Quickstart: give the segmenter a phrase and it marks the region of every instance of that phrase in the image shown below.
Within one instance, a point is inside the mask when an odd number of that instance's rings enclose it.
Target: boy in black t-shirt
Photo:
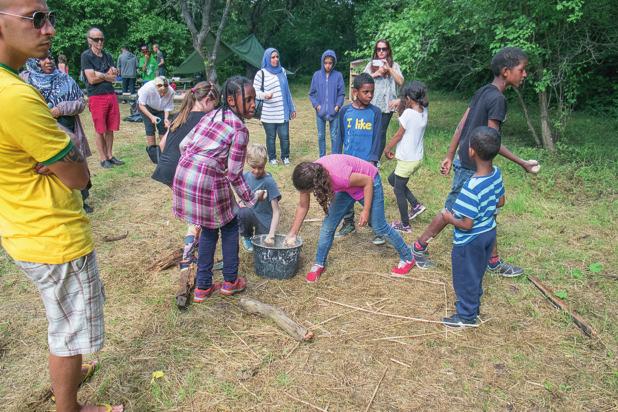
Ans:
[[[492,59],[491,66],[494,77],[493,81],[477,90],[461,120],[453,136],[446,156],[441,165],[441,173],[446,176],[454,166],[454,176],[451,190],[445,202],[445,208],[451,211],[453,205],[466,181],[475,173],[475,163],[469,158],[468,151],[470,138],[472,130],[479,126],[488,126],[499,131],[506,118],[507,106],[503,93],[509,86],[519,87],[527,76],[525,69],[528,63],[528,58],[524,51],[519,48],[507,47],[499,51]],[[427,243],[447,225],[440,212],[434,219],[414,244],[413,251],[418,267],[424,269],[434,266],[427,253]],[[509,264],[500,259],[497,252],[497,246],[495,243],[487,268],[506,277],[513,277],[523,274],[523,269]],[[538,172],[536,161],[525,161],[515,155],[501,144],[499,154],[516,163],[530,173]],[[458,157],[454,157],[457,150]]]

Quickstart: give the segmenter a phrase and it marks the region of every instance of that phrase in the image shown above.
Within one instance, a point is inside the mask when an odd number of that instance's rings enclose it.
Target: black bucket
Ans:
[[[262,277],[277,279],[287,279],[295,275],[298,268],[302,246],[302,239],[297,237],[296,245],[289,247],[284,245],[286,235],[275,235],[275,243],[271,246],[266,246],[263,242],[267,235],[255,235],[251,240],[253,245],[254,265],[256,274]]]

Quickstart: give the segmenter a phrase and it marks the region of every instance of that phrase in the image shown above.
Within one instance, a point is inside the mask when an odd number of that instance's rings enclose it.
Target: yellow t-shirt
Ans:
[[[73,147],[69,137],[59,129],[41,95],[32,87],[21,80],[16,74],[4,67],[0,67],[0,233],[3,247],[13,259],[38,263],[57,264],[65,263],[90,253],[94,249],[89,221],[82,209],[82,199],[79,191],[70,189],[54,175],[46,176],[36,173],[34,168],[37,163],[51,164],[65,155]]]

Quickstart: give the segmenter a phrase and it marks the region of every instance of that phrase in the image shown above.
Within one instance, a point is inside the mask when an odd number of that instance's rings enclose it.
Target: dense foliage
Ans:
[[[265,47],[275,47],[280,50],[283,64],[303,78],[318,68],[320,55],[327,47],[335,50],[340,58],[339,69],[345,73],[350,59],[369,56],[376,39],[383,37],[390,40],[396,60],[400,63],[407,78],[420,78],[436,89],[456,91],[466,95],[491,78],[489,64],[492,54],[506,44],[523,47],[530,54],[529,77],[520,97],[529,105],[538,105],[541,118],[547,117],[536,142],[551,148],[566,125],[570,113],[574,108],[601,111],[618,114],[618,25],[618,2],[611,0],[555,0],[541,1],[525,0],[508,3],[478,0],[235,0],[222,35],[223,41],[233,42],[253,33]],[[49,0],[50,7],[58,11],[58,32],[53,51],[66,54],[73,69],[77,68],[81,51],[86,48],[85,33],[90,26],[100,27],[107,36],[107,48],[116,56],[124,43],[136,51],[141,44],[158,42],[166,53],[170,67],[177,65],[194,50],[190,33],[181,15],[178,1],[145,0]],[[238,59],[231,58],[218,67],[220,78],[233,73],[251,71]],[[217,30],[224,0],[212,0],[211,33]],[[188,2],[197,6],[198,1]]]

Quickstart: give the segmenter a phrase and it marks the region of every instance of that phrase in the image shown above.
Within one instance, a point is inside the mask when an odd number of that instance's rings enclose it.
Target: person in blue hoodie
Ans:
[[[325,139],[326,131],[326,123],[328,121],[331,139],[331,149],[338,134],[338,126],[337,115],[343,104],[345,93],[345,88],[342,74],[338,71],[334,70],[337,60],[334,50],[327,50],[322,54],[321,61],[321,68],[313,74],[309,93],[309,97],[313,107],[316,112],[316,120],[318,135],[319,153],[319,157],[326,156],[326,143]]]

